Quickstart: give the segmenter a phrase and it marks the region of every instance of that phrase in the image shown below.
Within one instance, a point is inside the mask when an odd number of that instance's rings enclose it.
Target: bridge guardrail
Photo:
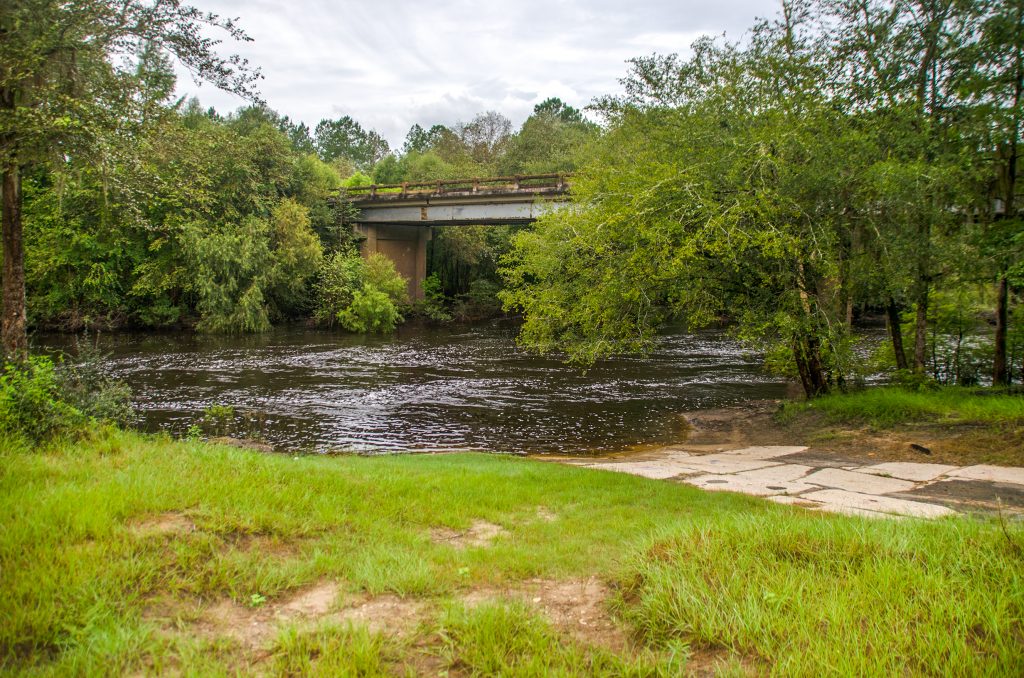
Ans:
[[[547,174],[517,175],[500,177],[441,180],[422,182],[404,182],[397,184],[390,184],[344,187],[340,189],[340,196],[351,200],[372,199],[386,195],[400,197],[423,195],[443,195],[449,193],[474,193],[491,190],[524,191],[542,190],[565,191],[568,187],[568,180],[573,175],[566,173],[549,173]]]

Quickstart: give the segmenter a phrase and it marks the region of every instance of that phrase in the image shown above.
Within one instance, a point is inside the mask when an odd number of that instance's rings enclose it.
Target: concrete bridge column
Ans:
[[[431,239],[432,231],[431,227],[387,224],[358,224],[357,231],[364,238],[360,252],[365,259],[374,253],[381,253],[395,264],[395,268],[408,282],[408,291],[410,299],[414,301],[423,299],[422,284],[426,277],[427,257],[427,242]]]

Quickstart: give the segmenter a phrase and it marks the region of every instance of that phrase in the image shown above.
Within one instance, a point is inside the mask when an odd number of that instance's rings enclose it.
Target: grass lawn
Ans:
[[[821,412],[831,421],[851,423],[867,423],[880,427],[888,427],[909,422],[930,422],[950,424],[979,424],[1024,427],[1024,393],[953,387],[913,390],[896,387],[874,387],[845,394],[835,394],[810,401],[787,403],[784,412],[784,417],[806,411]]]
[[[0,460],[0,671],[28,675],[108,675],[177,673],[187,675],[677,675],[685,671],[743,675],[1021,675],[1024,670],[1024,529],[976,519],[879,521],[811,513],[739,495],[711,494],[681,485],[524,459],[472,454],[367,458],[288,457],[104,430],[83,441],[34,450],[8,441]]]

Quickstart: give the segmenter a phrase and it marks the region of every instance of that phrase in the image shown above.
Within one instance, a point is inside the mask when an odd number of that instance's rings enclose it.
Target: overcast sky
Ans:
[[[255,41],[245,44],[224,43],[221,51],[239,53],[264,71],[260,89],[270,108],[314,127],[319,120],[347,115],[384,135],[391,145],[399,148],[411,124],[451,124],[487,110],[498,110],[518,126],[541,100],[554,95],[579,108],[597,96],[617,92],[629,58],[657,53],[688,53],[690,44],[702,33],[740,38],[756,17],[775,15],[778,0],[657,1],[603,0],[380,0],[191,0],[195,7],[236,18]],[[226,112],[239,107],[241,101],[206,84],[198,88],[186,74],[179,78],[179,92],[198,95],[202,103]]]

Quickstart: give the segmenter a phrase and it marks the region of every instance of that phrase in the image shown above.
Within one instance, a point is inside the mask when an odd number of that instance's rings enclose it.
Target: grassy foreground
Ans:
[[[699,668],[730,675],[1021,675],[1024,667],[1024,530],[975,519],[882,521],[815,514],[739,495],[709,494],[690,487],[528,460],[472,454],[375,458],[294,458],[104,430],[83,441],[34,450],[8,441],[0,454],[0,663],[3,673],[32,675],[233,674],[308,675],[674,675]],[[344,596],[416,603],[421,611],[405,632],[396,635],[369,624],[323,620],[282,624],[256,651],[234,636],[218,637],[208,615],[219,605],[258,610],[321,582],[333,582]],[[628,644],[617,647],[572,635],[526,600],[499,595],[537,581],[578,580],[593,576],[609,585],[599,607],[627,632]],[[436,535],[457,534],[477,520],[505,528],[492,541],[461,547]],[[177,605],[173,624],[150,613],[160,606]]]

